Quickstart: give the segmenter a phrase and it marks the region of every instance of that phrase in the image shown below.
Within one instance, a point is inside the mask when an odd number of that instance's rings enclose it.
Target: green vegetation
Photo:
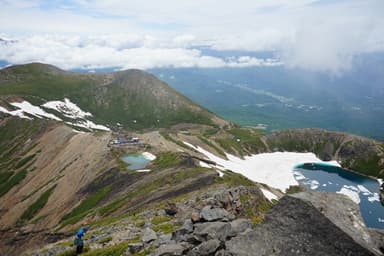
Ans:
[[[245,216],[250,219],[254,226],[255,225],[256,225],[264,219],[264,216],[266,212],[270,209],[273,204],[272,202],[261,200],[263,201],[258,201],[256,205],[253,205],[251,196],[247,194],[244,194],[240,196],[240,200],[244,208]]]
[[[106,236],[108,237],[105,237],[97,241],[99,244],[104,244],[109,242],[113,239],[112,238],[111,236]]]
[[[363,157],[355,159],[355,161],[351,162],[353,163],[347,167],[357,171],[362,174],[376,177],[380,178],[384,178],[384,173],[380,173],[381,167],[380,169],[379,163],[381,158],[377,155],[376,154],[372,154],[372,155],[366,158]]]
[[[216,142],[227,152],[234,154],[238,153],[242,156],[251,153],[256,153],[265,150],[265,146],[261,140],[262,133],[258,130],[249,128],[232,128],[225,131],[232,135],[232,138],[226,138],[216,139]]]
[[[156,232],[157,232],[161,231],[164,234],[168,234],[174,232],[176,229],[174,225],[170,223],[166,223],[164,224],[158,225],[151,228]]]
[[[230,171],[226,171],[224,176],[222,177],[217,177],[216,180],[217,183],[222,183],[227,184],[232,187],[241,186],[253,186],[255,183],[248,179],[242,175],[235,173],[234,173]]]
[[[128,164],[121,159],[121,152],[117,149],[112,148],[114,149],[111,150],[113,157],[114,155],[115,161],[116,162],[118,166],[117,168],[121,171],[126,171],[128,166]]]
[[[20,160],[14,167],[16,169],[17,169],[23,166],[33,159],[35,156],[35,154],[31,154],[33,155],[30,155]]]
[[[27,170],[25,169],[23,169],[11,177],[7,182],[0,184],[0,197],[7,193],[7,192],[22,181],[27,175]]]
[[[165,139],[174,143],[184,148],[189,149],[189,147],[182,142],[183,141],[177,140],[173,138],[167,133],[163,131],[160,132],[160,133]]]
[[[181,169],[177,172],[165,174],[147,184],[142,185],[136,188],[132,191],[126,194],[124,197],[116,199],[110,203],[98,209],[98,213],[103,216],[106,216],[120,208],[124,205],[129,201],[133,199],[137,199],[141,195],[148,195],[154,191],[159,190],[163,188],[168,188],[179,184],[189,178],[196,177],[200,172],[204,172],[210,170],[202,167],[194,167],[196,168]],[[173,157],[177,157],[177,154],[169,152],[165,152],[167,153],[159,154],[165,156],[166,161],[161,160],[160,164],[155,167],[159,169],[160,165],[163,169],[174,166],[180,161]],[[159,156],[156,160],[160,159]],[[167,164],[162,164],[165,162]]]
[[[53,191],[55,189],[56,185],[55,185],[42,194],[34,203],[27,208],[21,216],[20,219],[23,223],[23,221],[27,221],[31,219],[44,207]]]
[[[223,156],[226,156],[223,150],[222,150],[218,147],[212,143],[207,139],[202,136],[198,136],[199,139],[207,145],[214,149],[217,153]]]
[[[207,137],[217,134],[220,130],[221,129],[217,127],[213,127],[215,128],[208,129],[204,131],[203,136]]]
[[[298,193],[303,191],[303,188],[299,186],[292,186],[292,185],[285,191],[287,195],[288,194],[293,194]]]
[[[128,247],[129,243],[126,242],[116,245],[104,248],[96,249],[83,254],[81,255],[86,256],[121,256],[125,252]]]
[[[91,79],[85,79],[85,76],[73,75],[69,73],[65,74],[55,73],[55,71],[51,72],[47,69],[51,69],[51,67],[41,64],[28,64],[26,65],[13,66],[9,71],[15,79],[9,79],[7,83],[0,88],[0,94],[5,95],[32,95],[41,97],[47,99],[57,99],[74,92],[79,91],[84,88],[91,86]]]
[[[151,222],[153,225],[157,225],[162,223],[170,221],[173,218],[169,216],[156,216],[152,218]]]
[[[88,214],[90,210],[91,210],[109,193],[112,188],[112,184],[107,186],[101,189],[94,194],[89,196],[84,200],[68,214],[63,217],[61,221],[61,226],[65,226],[69,224],[73,224],[77,222],[82,218]]]
[[[76,253],[76,248],[74,247],[70,249],[60,253],[56,254],[56,256],[74,256],[78,255]],[[87,253],[90,249],[88,245],[84,245],[83,252],[83,253]],[[73,245],[73,241],[72,241],[70,245]]]
[[[14,173],[15,172],[9,171],[1,171],[0,174],[0,184],[2,184],[6,182]]]
[[[152,165],[155,170],[163,170],[172,167],[177,166],[180,162],[179,156],[177,153],[171,152],[163,152],[159,154],[158,154],[156,159],[152,162]]]

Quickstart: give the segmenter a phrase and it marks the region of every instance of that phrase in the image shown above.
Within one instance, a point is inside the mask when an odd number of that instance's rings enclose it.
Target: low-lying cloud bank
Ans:
[[[229,58],[222,58],[203,54],[199,49],[188,46],[188,41],[192,39],[187,36],[180,36],[175,38],[168,42],[159,42],[152,38],[147,36],[140,37],[138,36],[122,35],[118,36],[114,35],[93,37],[42,35],[37,36],[26,36],[18,38],[6,39],[0,42],[0,60],[4,60],[12,64],[19,64],[33,62],[40,62],[52,64],[65,69],[88,69],[111,68],[123,69],[134,68],[145,69],[163,67],[198,67],[205,68],[228,67],[269,66],[281,65],[282,63],[275,59],[261,59],[250,56],[236,56]]]

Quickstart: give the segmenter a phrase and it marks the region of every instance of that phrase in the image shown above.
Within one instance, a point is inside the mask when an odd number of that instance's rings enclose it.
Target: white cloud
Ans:
[[[355,56],[367,52],[384,51],[384,0],[348,1],[310,0],[244,0],[240,2],[212,0],[208,1],[190,0],[179,1],[167,0],[161,1],[129,0],[125,1],[115,0],[58,0],[46,7],[48,1],[0,0],[0,32],[23,38],[32,44],[5,49],[7,57],[13,63],[20,63],[29,60],[38,60],[52,63],[66,68],[84,65],[97,67],[115,65],[141,68],[157,66],[230,66],[255,65],[260,61],[252,58],[245,65],[241,59],[231,62],[211,56],[205,56],[193,50],[193,46],[208,44],[217,50],[242,50],[253,51],[276,50],[288,66],[337,73],[347,69],[352,65]],[[39,35],[34,37],[25,35]]]
[[[136,68],[145,69],[157,67],[236,67],[270,65],[278,65],[281,63],[268,59],[267,60],[244,56],[230,61],[215,57],[203,55],[200,50],[177,47],[165,47],[164,45],[180,44],[185,44],[187,38],[189,42],[192,37],[183,37],[170,40],[170,44],[164,42],[158,41],[154,38],[149,39],[145,36],[129,35],[125,37],[122,35],[105,35],[98,37],[69,37],[44,35],[42,36],[29,36],[17,38],[16,42],[7,44],[0,44],[0,59],[4,59],[13,64],[18,64],[32,62],[38,62],[49,63],[60,67],[64,69],[85,68],[89,69],[114,67],[123,69]]]

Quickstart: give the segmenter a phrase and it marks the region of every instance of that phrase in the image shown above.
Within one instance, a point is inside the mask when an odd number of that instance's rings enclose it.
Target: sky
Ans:
[[[384,52],[384,1],[380,0],[242,0],[236,1],[220,0],[185,0],[181,1],[169,0],[155,1],[149,0],[0,0],[0,46],[0,60],[13,64],[27,63],[37,61],[56,65],[64,69],[86,68],[84,69],[109,68],[123,69],[134,68],[146,69],[160,67],[234,67],[283,65],[288,67],[305,69],[322,72],[339,73],[351,68],[356,57],[368,53]],[[218,51],[238,51],[236,55],[224,58],[202,50],[202,46]],[[269,59],[257,58],[249,52],[273,52],[274,57]]]

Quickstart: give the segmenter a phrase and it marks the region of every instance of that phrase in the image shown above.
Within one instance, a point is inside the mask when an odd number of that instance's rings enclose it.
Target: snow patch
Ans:
[[[199,164],[201,167],[208,168],[212,168],[210,165],[205,162],[201,161],[200,160]]]
[[[329,164],[329,162],[324,162],[319,159],[312,153],[279,152],[258,154],[244,157],[244,159],[239,158],[230,154],[226,154],[228,160],[221,158],[198,146],[195,146],[187,142],[183,142],[188,146],[195,149],[211,160],[224,167],[221,169],[227,169],[237,173],[239,173],[253,181],[263,183],[274,188],[284,191],[289,188],[290,185],[298,185],[298,183],[294,176],[293,168],[296,165],[309,162],[314,162],[318,163],[321,162]]]
[[[16,107],[20,109],[21,111],[37,117],[40,118],[44,117],[50,119],[56,120],[58,121],[62,121],[61,119],[54,115],[46,112],[44,110],[37,106],[32,105],[32,104],[27,101],[24,101],[20,102],[16,102],[10,103],[11,105]]]
[[[82,111],[76,104],[71,102],[68,98],[65,98],[64,101],[51,101],[47,102],[41,106],[43,107],[55,110],[61,113],[65,116],[72,119],[82,118],[91,117],[92,115],[91,113]]]
[[[136,172],[149,172],[152,170],[148,169],[143,169],[139,170],[136,170]]]
[[[155,160],[156,158],[156,156],[148,152],[143,152],[142,155],[147,159],[151,161]]]
[[[266,198],[270,201],[274,200],[278,200],[278,197],[274,194],[268,190],[261,188],[260,188]]]
[[[74,123],[70,122],[65,122],[68,124],[79,127],[85,128],[89,130],[93,129],[100,130],[109,131],[111,130],[107,127],[102,125],[98,125],[92,122],[93,121],[85,120],[78,120]]]
[[[17,117],[31,120],[33,119],[29,117],[24,115],[22,110],[18,109],[20,110],[9,111],[3,107],[0,106],[0,112],[1,112],[14,116],[19,116]]]

